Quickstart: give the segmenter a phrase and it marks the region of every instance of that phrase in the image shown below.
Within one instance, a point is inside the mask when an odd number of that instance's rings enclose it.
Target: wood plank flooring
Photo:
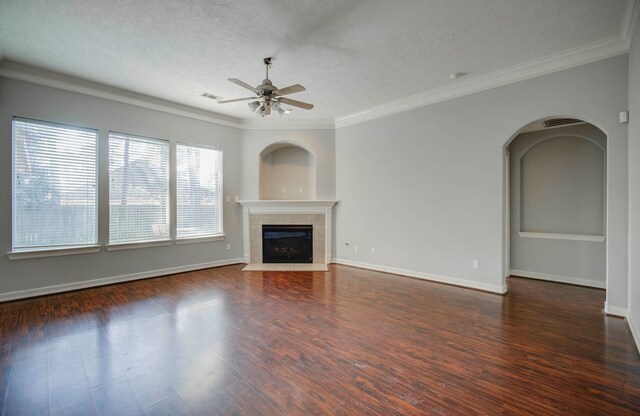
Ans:
[[[26,300],[0,304],[0,407],[3,415],[113,414],[120,415],[514,415],[640,415],[640,361],[626,321],[601,314],[604,292],[600,290],[517,278],[509,279],[510,294],[503,296],[332,264],[329,272],[241,272],[241,264]]]

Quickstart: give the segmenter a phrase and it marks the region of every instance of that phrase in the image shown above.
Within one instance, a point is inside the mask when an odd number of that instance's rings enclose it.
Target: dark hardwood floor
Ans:
[[[239,265],[175,275],[21,301],[0,304],[0,407],[3,415],[90,414],[136,415],[222,414],[235,415],[522,415],[640,415],[640,362],[625,320],[601,315],[604,294],[601,290],[515,278],[509,280],[510,294],[503,296],[342,266],[332,266],[329,272],[241,272]]]

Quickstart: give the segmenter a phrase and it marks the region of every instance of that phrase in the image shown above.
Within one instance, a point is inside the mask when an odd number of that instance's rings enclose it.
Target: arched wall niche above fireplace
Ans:
[[[312,151],[296,143],[287,141],[272,143],[260,152],[259,187],[259,199],[264,200],[316,200],[316,156]]]

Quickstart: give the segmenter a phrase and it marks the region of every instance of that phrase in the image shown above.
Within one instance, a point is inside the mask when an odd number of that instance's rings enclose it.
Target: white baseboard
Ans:
[[[382,272],[411,277],[442,283],[459,286],[486,291],[499,294],[503,294],[507,292],[507,286],[494,285],[472,281],[470,280],[451,277],[403,269],[368,263],[354,261],[338,258],[333,258],[331,262],[343,265]]]
[[[229,265],[243,263],[243,258],[222,260],[169,268],[103,278],[64,284],[5,293],[0,294],[0,302],[20,299],[69,291],[118,283],[161,276],[166,275],[191,271],[196,270]]]
[[[613,306],[608,306],[607,302],[605,300],[604,305],[603,312],[607,315],[611,315],[626,318],[628,314],[628,312],[626,308],[617,307]]]
[[[604,289],[606,288],[606,282],[564,276],[517,270],[510,270],[509,274],[513,276],[517,276],[541,280],[551,281],[555,282],[571,284],[590,287]]]
[[[629,313],[626,318],[632,334],[637,349],[640,354],[640,331],[633,320],[631,314]]]

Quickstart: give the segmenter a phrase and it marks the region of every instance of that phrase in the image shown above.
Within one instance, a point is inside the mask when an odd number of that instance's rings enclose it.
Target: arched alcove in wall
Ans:
[[[260,179],[259,196],[260,200],[316,200],[316,156],[309,150],[295,143],[289,142],[277,142],[266,147],[260,154],[260,166],[259,173]]]
[[[578,119],[542,119],[529,124],[516,133],[507,145],[506,159],[507,205],[507,250],[506,257],[508,274],[602,288],[606,288],[606,161],[607,138],[605,133],[596,126]]]

